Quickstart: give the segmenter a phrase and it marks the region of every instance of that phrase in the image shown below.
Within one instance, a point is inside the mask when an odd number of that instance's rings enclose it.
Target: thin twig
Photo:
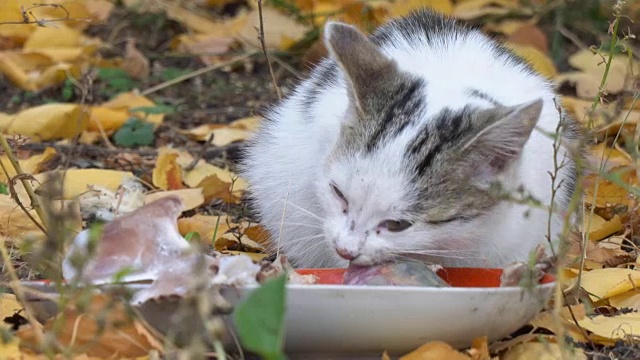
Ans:
[[[31,325],[38,344],[42,344],[44,337],[41,326],[34,315],[30,305],[20,284],[20,281],[6,248],[5,241],[3,238],[0,242],[0,254],[5,266],[5,268],[9,276],[10,280],[9,284],[16,297],[23,306],[25,317]]]
[[[79,21],[90,22],[92,19],[84,18],[71,18],[69,12],[63,5],[57,4],[35,4],[32,6],[27,8],[21,7],[21,11],[22,21],[6,21],[0,22],[0,25],[4,25],[11,24],[15,25],[26,24],[36,24],[41,27],[45,27],[47,23],[70,21]],[[48,19],[39,19],[33,14],[33,10],[42,7],[52,7],[55,9],[61,9],[65,13],[64,17]]]
[[[145,90],[141,92],[141,95],[147,95],[195,77],[199,76],[208,72],[216,70],[248,58],[259,52],[257,51],[253,51],[237,56],[230,59],[224,62],[208,66],[201,69],[196,70],[184,75],[177,77],[173,79],[154,86]]]
[[[213,132],[211,133],[210,133],[207,139],[202,146],[201,149],[196,155],[193,159],[190,164],[189,164],[183,169],[187,172],[193,170],[197,164],[202,158],[205,154],[207,149],[213,140],[214,136],[214,132]]]
[[[257,0],[258,5],[259,17],[259,33],[258,38],[261,44],[262,50],[266,60],[270,73],[272,80],[273,86],[279,99],[282,99],[282,95],[278,86],[274,72],[270,61],[266,47],[264,31],[263,11],[262,6],[262,0]]]
[[[43,210],[29,181],[25,178],[21,176],[20,180],[27,193],[28,196],[31,202],[31,206],[35,211],[39,218],[44,228],[48,228],[45,215]],[[25,174],[15,156],[4,135],[0,133],[0,146],[5,153],[15,171],[17,175],[15,176],[20,176]]]

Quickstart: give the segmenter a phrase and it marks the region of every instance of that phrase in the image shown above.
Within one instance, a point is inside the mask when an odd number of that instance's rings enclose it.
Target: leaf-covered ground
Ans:
[[[425,6],[472,23],[500,39],[558,86],[563,104],[584,127],[589,146],[583,197],[575,207],[585,218],[568,239],[567,260],[557,276],[564,295],[554,297],[563,304],[539,315],[510,339],[491,344],[480,338],[463,353],[441,343],[429,343],[402,358],[526,358],[555,357],[569,348],[576,358],[640,358],[636,334],[640,332],[640,294],[637,290],[640,231],[638,192],[639,52],[636,38],[640,8],[635,2],[580,0],[379,0],[271,0],[263,3],[264,48],[270,57],[270,70],[259,37],[259,7],[254,0],[123,1],[95,0],[47,0],[37,4],[22,0],[7,0],[0,4],[0,128],[4,133],[0,195],[0,235],[2,239],[2,287],[8,291],[0,293],[0,358],[44,358],[43,348],[54,353],[99,358],[114,354],[132,357],[148,356],[149,351],[166,354],[163,337],[149,330],[148,324],[134,320],[123,328],[108,326],[96,341],[96,324],[81,322],[83,311],[118,322],[126,318],[127,308],[109,298],[94,296],[86,305],[67,303],[56,332],[48,321],[43,327],[23,307],[24,294],[13,280],[60,279],[60,264],[65,248],[76,233],[99,220],[105,220],[172,193],[182,198],[186,208],[178,222],[180,234],[201,244],[207,253],[248,254],[256,261],[264,257],[269,238],[255,222],[243,196],[246,182],[235,174],[242,144],[256,127],[265,108],[290,90],[326,52],[318,37],[327,18],[350,22],[368,32],[386,20]],[[41,329],[51,333],[53,345],[43,346]],[[140,188],[122,187],[131,176],[143,184]],[[29,192],[34,187],[42,209],[33,206]],[[88,334],[76,348],[78,327]],[[64,169],[64,181],[50,181]]]

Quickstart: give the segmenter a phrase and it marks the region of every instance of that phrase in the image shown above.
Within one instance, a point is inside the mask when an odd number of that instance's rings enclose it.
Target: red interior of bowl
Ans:
[[[502,269],[483,268],[444,268],[437,272],[438,276],[454,287],[500,287],[500,277],[502,273]],[[347,269],[339,268],[320,268],[318,269],[299,269],[295,271],[303,275],[312,274],[318,277],[318,284],[342,284],[344,274]],[[553,275],[545,274],[539,283],[543,284],[553,282],[555,279]]]

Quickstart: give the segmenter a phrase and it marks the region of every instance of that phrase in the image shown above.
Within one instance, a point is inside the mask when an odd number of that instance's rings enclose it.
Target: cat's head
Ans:
[[[428,83],[403,71],[363,34],[354,27],[331,22],[325,29],[325,41],[331,56],[341,69],[345,79],[350,105],[342,125],[339,139],[324,166],[322,174],[317,181],[317,189],[325,214],[324,232],[340,256],[359,264],[371,264],[407,254],[424,253],[428,255],[453,257],[459,255],[459,250],[473,248],[467,242],[477,237],[482,217],[499,202],[493,187],[512,170],[540,115],[542,104],[541,100],[513,107],[496,106],[490,109],[469,106],[458,110],[445,109],[426,118]]]

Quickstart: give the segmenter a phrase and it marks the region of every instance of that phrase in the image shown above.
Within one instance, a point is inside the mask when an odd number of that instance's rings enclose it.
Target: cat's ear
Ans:
[[[543,105],[542,99],[506,108],[502,108],[480,111],[475,122],[488,124],[463,146],[461,154],[466,161],[472,161],[474,166],[469,167],[475,172],[472,176],[476,182],[485,183],[492,181],[519,157],[524,147],[537,123],[541,113]]]
[[[341,23],[331,22],[326,25],[324,35],[325,43],[330,54],[337,62],[344,72],[349,86],[349,95],[360,114],[371,114],[381,111],[390,90],[400,81],[401,77],[395,62],[382,53],[380,49],[355,27]]]

